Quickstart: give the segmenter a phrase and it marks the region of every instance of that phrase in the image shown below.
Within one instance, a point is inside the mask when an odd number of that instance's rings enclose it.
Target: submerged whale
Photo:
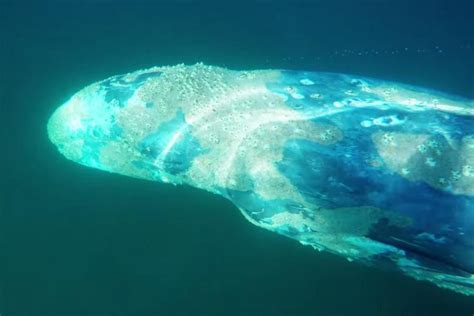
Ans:
[[[474,101],[422,88],[364,77],[333,73],[280,70],[235,71],[201,64],[153,68],[111,77],[82,89],[55,111],[48,123],[49,138],[65,157],[86,166],[148,180],[190,185],[222,196],[232,201],[251,223],[294,239],[318,250],[326,250],[358,262],[398,270],[407,275],[468,295],[474,295]]]

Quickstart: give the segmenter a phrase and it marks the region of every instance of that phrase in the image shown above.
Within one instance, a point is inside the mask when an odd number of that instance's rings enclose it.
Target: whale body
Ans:
[[[128,176],[155,181],[190,185],[222,196],[232,201],[251,223],[289,237],[318,250],[326,250],[354,261],[399,271],[416,279],[430,281],[438,286],[474,296],[474,104],[472,100],[418,87],[370,78],[334,73],[281,70],[236,71],[218,67],[197,64],[153,68],[111,77],[82,89],[55,111],[48,123],[48,136],[65,157],[83,165]]]

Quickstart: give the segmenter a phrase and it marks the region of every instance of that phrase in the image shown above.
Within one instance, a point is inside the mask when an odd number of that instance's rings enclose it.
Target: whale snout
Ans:
[[[120,129],[116,127],[114,113],[109,104],[105,100],[104,95],[97,85],[92,85],[78,92],[69,100],[57,109],[50,118],[47,125],[48,136],[51,141],[66,158],[88,166],[103,169],[108,169],[100,163],[100,151],[121,133]]]
[[[85,127],[83,122],[84,116],[81,110],[80,97],[75,96],[58,108],[55,111],[48,121],[47,128],[48,136],[50,140],[66,158],[75,161],[79,161],[82,155],[82,148],[84,144],[84,133]]]

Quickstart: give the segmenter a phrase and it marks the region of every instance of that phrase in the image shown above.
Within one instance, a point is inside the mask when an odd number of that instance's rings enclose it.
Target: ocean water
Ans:
[[[474,99],[474,1],[415,1],[408,3],[393,1],[255,1],[251,2],[147,1],[48,1],[28,2],[0,0],[0,131],[1,135],[0,178],[0,310],[1,316],[20,315],[274,315],[300,316],[313,315],[473,315],[474,299],[393,273],[356,264],[327,253],[320,253],[282,236],[261,229],[249,223],[232,204],[222,198],[194,189],[132,179],[87,168],[64,159],[47,139],[46,122],[54,110],[82,87],[107,77],[157,65],[192,64],[197,62],[237,69],[285,68],[358,74],[424,86]]]

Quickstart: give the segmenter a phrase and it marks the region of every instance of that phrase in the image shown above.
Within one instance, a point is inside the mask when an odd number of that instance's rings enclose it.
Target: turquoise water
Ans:
[[[224,4],[183,1],[155,4],[151,2],[73,1],[50,1],[39,4],[0,2],[1,74],[0,97],[2,129],[0,224],[0,314],[8,315],[471,315],[474,310],[474,299],[398,275],[351,263],[327,253],[318,253],[291,240],[250,225],[233,205],[221,198],[193,189],[136,180],[85,168],[63,159],[48,141],[45,126],[48,118],[56,107],[85,85],[110,76],[156,65],[199,62],[238,69],[282,68],[351,73],[415,84],[474,98],[473,4],[469,1],[452,4],[434,1],[416,5],[404,5],[386,1],[367,1],[351,5],[304,1],[282,3]]]

